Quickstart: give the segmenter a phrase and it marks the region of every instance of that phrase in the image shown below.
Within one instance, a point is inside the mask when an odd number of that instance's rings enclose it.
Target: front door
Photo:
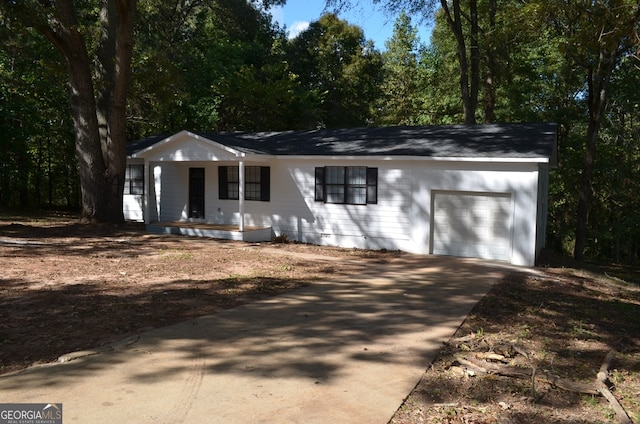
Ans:
[[[205,215],[205,175],[204,168],[189,168],[189,218],[204,219]]]

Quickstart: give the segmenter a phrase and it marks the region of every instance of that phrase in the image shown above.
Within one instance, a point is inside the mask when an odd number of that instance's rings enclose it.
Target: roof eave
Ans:
[[[503,163],[549,163],[551,158],[545,157],[533,157],[529,158],[517,157],[443,157],[396,155],[304,155],[275,155],[274,159],[284,159],[315,160],[319,159],[328,160],[366,160],[389,161],[422,161],[445,162],[480,162]]]
[[[187,136],[226,151],[240,158],[248,156],[246,153],[240,150],[230,147],[187,130],[183,130],[173,135],[161,140],[146,148],[132,154],[128,157],[135,159],[136,158],[140,158],[144,159],[151,152],[181,137]]]

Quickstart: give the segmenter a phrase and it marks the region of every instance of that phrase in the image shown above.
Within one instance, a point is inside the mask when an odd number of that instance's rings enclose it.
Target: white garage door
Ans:
[[[511,260],[512,213],[511,198],[510,194],[482,194],[451,192],[434,192],[432,215],[434,220],[433,231],[432,252],[436,254],[502,260]]]

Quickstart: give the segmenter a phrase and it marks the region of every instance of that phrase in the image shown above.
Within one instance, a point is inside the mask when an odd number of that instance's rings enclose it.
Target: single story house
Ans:
[[[143,139],[129,144],[124,199],[124,218],[146,222],[148,230],[262,242],[278,235],[304,243],[371,249],[400,250],[413,253],[485,258],[506,261],[517,265],[532,266],[544,245],[548,200],[549,169],[556,164],[557,127],[554,123],[516,124],[392,127],[253,133],[244,132],[204,133],[186,131]]]

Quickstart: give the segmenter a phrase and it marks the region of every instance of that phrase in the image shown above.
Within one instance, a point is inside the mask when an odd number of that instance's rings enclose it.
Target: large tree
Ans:
[[[299,79],[303,89],[308,91],[312,98],[310,102],[311,108],[303,119],[307,127],[348,127],[366,125],[371,123],[375,114],[374,107],[379,96],[382,77],[382,61],[380,53],[373,47],[373,42],[365,40],[362,29],[338,18],[336,14],[326,13],[318,21],[311,23],[308,29],[291,41],[288,47],[288,54],[291,70]]]
[[[58,0],[53,2],[26,1],[22,2],[3,1],[3,7],[10,13],[20,18],[25,25],[34,26],[55,46],[65,59],[69,77],[69,91],[71,110],[75,129],[76,153],[82,193],[82,215],[85,220],[117,222],[122,222],[122,194],[126,153],[125,129],[126,101],[133,41],[133,26],[136,0],[103,0],[96,4],[83,4],[81,9],[71,0]]]
[[[448,26],[456,41],[456,50],[458,62],[460,96],[462,100],[464,123],[469,124],[476,124],[476,113],[478,106],[478,98],[480,87],[480,71],[481,57],[480,34],[478,7],[478,0],[469,0],[465,1],[457,0],[368,0],[374,4],[380,4],[391,13],[395,14],[405,11],[410,15],[414,15],[426,19],[432,19],[440,9]],[[341,9],[363,1],[361,0],[326,0],[327,6]]]
[[[577,206],[574,257],[579,260],[584,259],[588,233],[589,213],[592,205],[594,193],[593,180],[596,161],[597,146],[600,138],[600,131],[607,112],[610,98],[610,85],[623,57],[634,53],[634,49],[638,44],[638,28],[640,21],[640,3],[634,0],[619,0],[599,1],[583,0],[566,4],[566,0],[538,1],[535,7],[530,9],[533,16],[551,26],[555,31],[560,40],[559,46],[575,69],[581,71],[584,79],[582,94],[586,102],[586,134],[580,183],[577,188],[579,193]]]
[[[251,2],[234,0],[201,1],[185,3],[181,0],[139,0],[140,15],[136,27],[136,43],[132,65],[133,73],[129,106],[131,139],[154,134],[178,131],[187,128],[200,131],[241,129],[246,130],[293,129],[296,121],[293,117],[300,108],[296,106],[296,82],[291,78],[284,55],[285,33],[273,23],[269,13]]]
[[[410,17],[404,11],[396,20],[391,38],[385,42],[386,50],[382,53],[384,74],[384,80],[382,84],[382,96],[379,121],[385,125],[406,125],[417,124],[420,113],[421,82],[419,65],[419,40],[416,27],[412,26]]]
[[[122,206],[122,196],[126,158],[126,106],[131,70],[131,63],[134,41],[134,20],[137,4],[137,0],[91,0],[87,1],[57,0],[44,2],[35,0],[14,1],[2,0],[3,11],[26,26],[36,28],[55,46],[65,60],[69,77],[68,88],[75,133],[75,145],[81,189],[83,219],[89,221],[118,223],[123,221]],[[177,0],[172,18],[179,18],[179,12],[186,11],[205,1],[195,0]],[[282,4],[285,0],[263,0],[262,4],[267,7],[271,4]]]

